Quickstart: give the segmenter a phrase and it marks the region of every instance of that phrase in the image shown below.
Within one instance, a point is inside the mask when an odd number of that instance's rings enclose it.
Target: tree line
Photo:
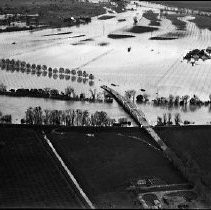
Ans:
[[[149,96],[145,91],[144,89],[141,89],[142,93],[137,95],[136,96],[137,91],[132,89],[130,90],[125,91],[125,97],[129,99],[134,103],[136,98],[136,103],[142,104],[143,103],[147,103],[157,107],[159,106],[164,107],[174,108],[183,107],[185,111],[188,105],[191,111],[193,110],[194,112],[194,107],[209,106],[211,105],[211,93],[209,96],[209,100],[203,101],[196,95],[194,93],[192,97],[188,95],[185,95],[181,96],[177,95],[175,96],[171,94],[167,97],[159,97],[157,94],[156,98],[155,98],[150,101]]]
[[[158,116],[157,119],[157,126],[160,126],[173,125],[173,123],[176,125],[180,125],[181,121],[182,123],[181,119],[180,115],[181,114],[177,113],[174,115],[174,119],[172,119],[172,114],[170,113],[166,114],[165,112],[163,115],[163,117]]]
[[[58,74],[59,72],[61,76],[61,80],[65,75],[67,76],[71,74],[75,76],[81,77],[87,79],[94,80],[94,76],[93,74],[89,74],[85,71],[83,71],[79,69],[71,69],[60,67],[61,68],[56,68],[48,67],[45,65],[37,64],[33,64],[27,63],[24,61],[17,60],[11,59],[4,59],[4,58],[0,60],[0,65],[2,69],[4,69],[12,71],[16,71],[37,73],[37,75],[39,75],[43,74],[43,76],[46,76],[48,72],[49,75],[57,75],[58,78],[57,72]]]
[[[95,113],[91,114],[90,114],[88,110],[84,110],[84,111],[80,109],[73,110],[75,109],[63,110],[47,110],[49,109],[44,110],[39,106],[34,108],[30,107],[28,108],[25,113],[25,118],[21,119],[21,123],[23,124],[38,125],[54,125],[75,126],[111,126],[115,123],[115,119],[110,118],[106,112],[102,111],[96,111]]]
[[[13,89],[7,90],[7,86],[2,83],[0,85],[0,95],[12,96],[19,97],[28,97],[45,98],[61,100],[68,100],[79,101],[98,102],[100,103],[105,102],[112,103],[113,99],[104,91],[105,92],[99,92],[98,93],[96,89],[91,89],[89,90],[90,94],[90,97],[87,97],[85,93],[80,93],[79,95],[75,93],[75,89],[69,85],[64,91],[60,91],[56,89],[47,88],[39,89],[29,89],[23,88]]]
[[[168,113],[164,113],[162,117],[158,116],[157,119],[157,124],[155,125],[160,126],[166,126],[177,125],[177,126],[181,125],[181,123],[185,124],[183,125],[194,124],[194,122],[191,122],[187,120],[182,121],[180,113],[175,113],[173,118],[171,113],[166,114]]]

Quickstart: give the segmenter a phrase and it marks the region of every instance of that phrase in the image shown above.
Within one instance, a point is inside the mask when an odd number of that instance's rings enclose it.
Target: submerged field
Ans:
[[[183,60],[183,56],[189,51],[195,49],[205,49],[210,46],[211,38],[211,32],[202,24],[208,25],[209,19],[205,22],[202,18],[187,16],[182,17],[174,16],[159,17],[159,23],[156,27],[149,27],[153,18],[142,17],[143,11],[152,9],[143,3],[144,7],[137,7],[135,11],[129,10],[116,15],[112,18],[103,18],[93,17],[91,24],[76,27],[56,28],[37,31],[26,31],[0,34],[0,57],[23,60],[27,62],[39,64],[54,68],[79,68],[95,76],[93,84],[73,80],[57,79],[47,74],[43,76],[0,69],[0,82],[6,85],[7,89],[26,88],[55,88],[62,91],[68,86],[72,86],[77,94],[83,93],[90,94],[90,90],[102,91],[99,86],[115,84],[115,89],[123,95],[127,89],[136,89],[136,95],[140,94],[143,88],[150,99],[157,96],[186,95],[192,96],[196,94],[201,100],[208,100],[211,90],[211,61],[199,61],[193,66]],[[163,156],[161,152],[148,136],[144,132],[138,131],[131,132],[115,131],[107,132],[103,130],[97,132],[88,130],[73,130],[63,132],[51,132],[47,134],[58,152],[76,176],[83,188],[99,207],[135,207],[126,190],[131,179],[137,179],[147,176],[157,177],[169,184],[186,182],[167,160]],[[38,207],[78,207],[68,182],[43,143],[42,137],[33,130],[28,129],[0,128],[0,150],[1,180],[0,207]],[[180,155],[187,153],[196,161],[204,172],[203,176],[207,185],[211,186],[210,149],[210,126],[202,127],[177,127],[155,128],[168,145]],[[117,118],[127,116],[116,102],[112,104],[98,104],[62,102],[27,98],[9,98],[5,96],[0,96],[0,110],[5,114],[14,114],[14,122],[18,123],[29,106],[40,106],[44,109],[60,109],[77,108],[86,109],[91,112],[103,110],[108,112],[110,116]],[[150,123],[154,124],[158,115],[160,116],[165,112],[182,113],[182,120],[198,121],[201,125],[211,121],[210,108],[201,108],[197,110],[174,110],[155,107],[146,104],[137,106],[142,109]],[[70,1],[63,1],[61,9],[50,1],[46,5],[40,0],[35,2],[34,7],[32,2],[23,1],[38,12],[39,4],[44,4],[43,8],[49,7],[57,10],[59,17]],[[89,8],[87,3],[83,3],[81,9],[88,9],[86,15],[97,16],[97,6]],[[58,20],[53,16],[53,9],[47,12],[46,21],[55,21],[55,27]],[[136,14],[139,22],[134,27],[134,18]],[[156,13],[159,13],[159,7],[152,8]],[[81,5],[76,3],[74,8],[78,11],[84,12],[76,9]],[[0,6],[7,2],[1,1]],[[69,10],[63,15],[69,15]],[[15,0],[12,5],[18,4]],[[99,13],[103,12],[100,8]]]
[[[152,6],[142,2],[137,3],[143,6],[137,7],[135,11],[127,11],[116,14],[114,18],[99,21],[98,17],[93,17],[92,22],[87,25],[82,25],[79,27],[70,27],[27,32],[18,32],[2,34],[0,36],[0,56],[4,58],[11,58],[23,60],[30,63],[45,65],[54,68],[79,68],[84,71],[95,76],[93,83],[79,81],[75,79],[64,79],[64,75],[54,77],[48,74],[44,76],[39,76],[25,73],[0,70],[0,83],[4,83],[8,89],[15,88],[55,88],[63,92],[68,85],[75,89],[76,94],[84,93],[90,96],[90,89],[96,89],[101,92],[100,86],[115,84],[115,89],[124,95],[126,90],[132,89],[136,90],[136,95],[141,94],[140,89],[144,89],[150,99],[154,99],[157,95],[167,97],[171,94],[175,96],[189,95],[191,97],[195,94],[202,100],[209,100],[211,80],[210,72],[211,60],[199,61],[193,66],[183,60],[183,56],[189,51],[195,49],[205,49],[210,45],[211,37],[211,32],[207,29],[200,30],[194,22],[194,17],[186,16],[183,17],[172,14],[161,17],[151,14],[159,14],[159,6]],[[199,124],[204,124],[211,121],[211,116],[208,110],[202,108],[193,113],[178,110],[181,114],[183,119],[193,121]],[[143,107],[149,120],[155,122],[158,114],[166,110],[154,108],[144,105]],[[5,101],[11,105],[11,99],[6,100],[3,98],[2,112],[11,110],[19,104],[12,106],[6,106]],[[159,19],[160,26],[150,27],[151,20],[156,20]],[[148,18],[142,16],[143,13],[152,9],[153,11]],[[133,17],[137,16],[138,22],[135,27]],[[149,28],[159,28],[155,31],[149,31]],[[53,101],[50,107],[54,107]],[[105,110],[109,109],[105,104]],[[61,106],[64,107],[70,104],[66,104]],[[126,20],[120,22],[119,19]],[[188,114],[188,119],[184,116]],[[167,110],[173,112],[176,110]],[[20,103],[18,108],[21,109]],[[110,110],[114,107],[110,106]],[[33,104],[28,102],[29,105]]]

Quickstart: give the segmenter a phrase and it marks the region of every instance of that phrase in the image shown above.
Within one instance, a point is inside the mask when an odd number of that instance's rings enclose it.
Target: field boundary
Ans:
[[[74,126],[54,125],[40,125],[20,124],[14,124],[4,123],[0,123],[0,127],[3,128],[22,128],[40,130],[54,130],[52,129],[60,130],[63,132],[70,132],[68,131],[81,132],[128,132],[126,133],[139,132],[141,129],[144,133],[145,129],[142,127],[120,127],[106,126],[108,127],[100,126],[97,127],[93,126]],[[176,126],[178,125],[162,126],[153,126],[152,125],[153,129],[160,131],[159,130],[170,128],[175,130],[176,129],[188,129],[193,128],[191,129],[211,128],[211,125],[207,124],[203,125],[195,125],[191,124],[193,125],[184,125]]]
[[[68,175],[69,177],[72,181],[74,185],[80,194],[81,196],[84,200],[89,208],[94,209],[95,209],[95,207],[88,197],[87,196],[73,175],[64,162],[60,156],[57,152],[50,140],[48,139],[44,131],[42,131],[43,137],[46,142],[51,149],[54,154],[61,164],[61,165]]]
[[[80,69],[88,65],[93,62],[94,62],[99,59],[107,55],[113,51],[115,49],[111,49],[97,56],[85,63],[76,68],[76,69]]]

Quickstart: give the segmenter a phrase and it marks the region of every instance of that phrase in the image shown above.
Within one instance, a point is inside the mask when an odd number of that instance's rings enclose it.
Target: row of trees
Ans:
[[[89,80],[88,78],[79,76],[78,77],[74,75],[70,76],[69,74],[63,74],[61,73],[59,74],[51,72],[43,71],[44,72],[28,69],[14,69],[6,68],[7,71],[11,71],[12,73],[16,71],[19,72],[29,74],[35,75],[39,77],[41,76],[45,77],[48,76],[50,78],[64,80],[70,80],[73,82],[78,81],[76,82],[86,84],[88,81],[89,86],[93,86],[94,84],[94,80]],[[6,69],[4,68],[6,67],[2,66],[2,70]]]
[[[78,25],[83,24],[87,24],[91,22],[91,17],[87,17],[89,16],[85,17],[72,17],[64,18],[63,21],[65,24],[66,22],[68,26]]]
[[[173,125],[173,124],[178,126],[182,124],[183,123],[184,125],[193,124],[195,123],[193,122],[191,122],[187,120],[182,121],[181,118],[180,113],[175,113],[174,118],[172,118],[172,114],[170,113],[166,114],[165,112],[162,117],[158,116],[157,119],[157,126],[168,126]]]
[[[194,94],[191,98],[189,95],[185,95],[181,97],[179,96],[174,96],[170,94],[168,98],[164,97],[157,97],[156,99],[152,100],[153,104],[153,105],[158,106],[167,106],[171,107],[176,106],[174,107],[183,106],[187,106],[188,104],[191,105],[195,105],[200,106],[205,105],[205,106],[210,104],[211,102],[211,94],[209,95],[209,99],[208,101],[204,101],[200,100],[200,98],[196,95]]]
[[[175,126],[176,125],[180,125],[181,121],[182,123],[181,119],[180,115],[181,114],[177,113],[174,115],[174,119],[172,120],[172,114],[170,113],[166,114],[165,112],[163,115],[163,117],[158,116],[157,119],[157,125],[160,126],[173,125],[173,121],[174,121]]]
[[[162,106],[175,107],[191,105],[201,106],[203,105],[207,106],[207,105],[211,104],[211,93],[209,96],[209,100],[205,101],[200,100],[200,98],[196,95],[194,94],[191,98],[189,95],[179,96],[177,95],[175,96],[171,94],[170,93],[169,97],[157,97],[151,101],[153,106]],[[136,91],[132,89],[133,90],[129,90],[125,91],[125,97],[134,102],[135,102],[135,95],[136,97],[136,102],[139,103],[144,103],[149,102],[149,95],[143,92],[146,90],[142,89],[143,93],[136,96]]]
[[[171,93],[168,98],[164,97],[156,97],[156,99],[152,100],[153,104],[153,105],[160,106],[164,106],[169,105],[167,106],[172,106],[187,105],[189,97],[188,95],[182,96],[183,97],[177,96],[173,96]]]
[[[92,80],[94,79],[94,75],[93,74],[89,74],[85,71],[83,71],[79,69],[73,69],[71,70],[67,68],[66,69],[61,67],[59,69],[57,68],[53,68],[49,67],[49,69],[46,65],[42,65],[38,64],[39,65],[27,63],[24,61],[17,60],[11,59],[1,59],[1,63],[0,61],[1,67],[3,69],[7,69],[13,71],[23,71],[21,72],[28,71],[34,71],[39,72],[46,71],[56,74],[58,73],[63,74],[69,74],[76,75],[79,77],[83,77]]]
[[[104,92],[97,92],[97,90],[95,89],[90,89],[90,97],[87,97],[85,93],[80,93],[82,94],[78,95],[75,93],[75,89],[73,87],[69,86],[63,91],[60,92],[59,90],[55,89],[48,88],[40,89],[27,89],[21,88],[14,90],[16,89],[11,89],[8,91],[6,86],[2,83],[0,85],[0,95],[6,95],[20,97],[30,97],[45,98],[49,98],[61,100],[72,100],[81,101],[100,102],[107,102],[107,94],[104,90]],[[108,102],[112,102],[114,101],[110,101]]]
[[[97,111],[93,114],[91,114],[86,110],[77,109],[75,110],[71,109],[67,110],[45,110],[43,111],[41,107],[34,107],[36,108],[29,107],[26,112],[25,119],[22,119],[21,122],[22,124],[27,123],[25,124],[36,125],[55,125],[76,126],[112,126],[115,121],[115,119],[113,119],[109,118],[106,112],[102,111]]]
[[[160,9],[160,13],[163,15],[168,14],[168,11],[173,12],[177,13],[175,14],[188,15],[196,15],[207,16],[211,16],[211,14],[208,10],[208,12],[194,9],[186,8],[170,7],[165,7],[164,9]]]

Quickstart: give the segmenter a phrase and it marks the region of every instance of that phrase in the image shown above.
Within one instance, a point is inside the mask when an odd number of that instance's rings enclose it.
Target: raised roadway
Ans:
[[[104,85],[100,87],[112,95],[114,98],[123,108],[134,120],[137,124],[139,126],[144,128],[147,132],[157,143],[164,152],[167,148],[168,148],[166,144],[165,144],[154,130],[150,125],[147,120],[143,112],[139,109],[137,107],[131,100],[119,94],[118,92],[111,88],[107,86]]]

